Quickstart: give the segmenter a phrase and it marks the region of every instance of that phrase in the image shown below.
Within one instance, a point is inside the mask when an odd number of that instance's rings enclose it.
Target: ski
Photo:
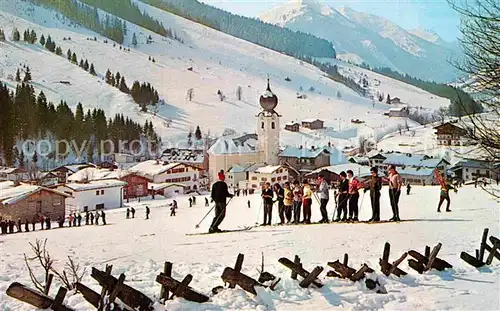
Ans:
[[[222,230],[219,232],[208,232],[190,233],[186,234],[186,236],[206,235],[218,234],[225,233],[240,232],[244,231],[248,231],[255,227],[249,226],[247,227],[245,227],[236,229],[226,230]]]

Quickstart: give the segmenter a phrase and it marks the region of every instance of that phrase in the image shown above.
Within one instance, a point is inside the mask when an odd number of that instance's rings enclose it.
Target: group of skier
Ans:
[[[319,174],[316,185],[310,185],[306,179],[301,183],[297,180],[292,183],[286,181],[282,186],[277,183],[272,185],[268,182],[264,183],[261,192],[263,212],[263,219],[262,226],[271,225],[272,221],[273,206],[277,203],[278,207],[278,213],[280,220],[279,224],[297,224],[302,223],[311,224],[311,208],[314,197],[320,207],[321,219],[318,223],[326,223],[330,222],[328,214],[328,204],[330,200],[330,187],[323,174]],[[370,170],[370,176],[364,183],[355,177],[352,170],[340,172],[340,182],[335,193],[335,209],[331,222],[359,222],[359,205],[360,191],[369,192],[372,211],[372,215],[368,222],[380,222],[380,203],[382,184],[387,183],[392,216],[388,221],[401,221],[399,209],[399,202],[403,185],[403,181],[395,166],[391,164],[387,170],[388,176],[379,176],[378,168],[373,166]],[[234,196],[229,193],[224,174],[221,170],[218,175],[219,181],[212,186],[211,198],[215,203],[215,216],[211,226],[209,232],[220,232],[218,227],[225,217],[227,199]],[[450,205],[449,190],[453,189],[457,191],[447,180],[442,178],[437,178],[441,186],[440,198],[437,211],[441,212],[440,208],[443,202],[447,201],[446,211],[450,212]],[[406,188],[407,195],[411,194],[411,186],[407,183]]]
[[[0,234],[7,234],[21,232],[28,232],[36,230],[36,224],[40,223],[40,230],[48,230],[52,228],[52,220],[49,216],[39,215],[35,215],[30,222],[27,217],[23,222],[19,217],[17,221],[9,220],[0,220]],[[86,211],[84,216],[85,220],[85,225],[99,225],[99,220],[100,218],[103,225],[106,225],[106,215],[104,211],[95,211],[95,213]],[[67,218],[68,223],[68,227],[81,227],[83,216],[79,213],[70,213]],[[60,216],[56,220],[59,228],[65,227],[64,226],[66,219]],[[31,230],[29,229],[31,224]]]

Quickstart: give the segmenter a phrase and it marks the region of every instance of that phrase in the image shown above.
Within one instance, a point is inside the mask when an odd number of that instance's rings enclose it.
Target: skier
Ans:
[[[99,211],[96,211],[95,216],[95,225],[99,225],[99,221],[100,215],[98,212]]]
[[[35,231],[36,220],[36,216],[37,215],[33,216],[31,223],[32,225],[32,231]]]
[[[382,185],[382,180],[378,175],[378,171],[377,167],[373,167],[370,169],[371,177],[370,175],[369,185],[364,190],[365,194],[370,189],[370,195],[372,210],[372,216],[369,220],[369,222],[380,221],[380,192]]]
[[[195,205],[196,205],[196,198],[194,195],[192,198],[192,204]]]
[[[293,184],[294,184],[293,193],[293,205],[294,223],[297,224],[300,222],[300,218],[302,201],[302,192],[303,194],[302,188],[299,181],[295,180]]]
[[[209,233],[216,233],[222,231],[217,227],[221,224],[225,217],[227,204],[227,197],[231,198],[235,195],[229,193],[227,184],[225,182],[225,177],[223,171],[221,170],[218,175],[218,181],[213,184],[211,191],[211,197],[215,203],[215,215],[211,225],[209,229]]]
[[[293,195],[290,184],[289,182],[285,182],[284,187],[284,203],[285,215],[287,220],[287,224],[290,224],[292,220],[292,213],[293,199]]]
[[[69,227],[72,227],[73,220],[73,216],[71,213],[69,216]]]
[[[22,232],[22,223],[20,218],[18,218],[17,223],[17,232]]]
[[[411,187],[411,186],[408,182],[407,187],[407,195],[410,195]]]
[[[355,176],[354,178],[354,174],[352,170],[347,170],[347,174],[349,181],[349,188],[348,192],[349,196],[349,214],[348,221],[358,221],[358,209],[359,191],[362,187],[363,189],[363,185]]]
[[[101,216],[103,225],[106,225],[106,215],[104,211],[102,209],[101,214]]]
[[[270,225],[271,225],[272,216],[273,198],[273,192],[272,190],[269,182],[265,182],[261,195],[263,199],[264,211],[264,219],[262,224],[263,226]]]
[[[44,230],[45,220],[44,222],[44,217],[45,216],[41,215],[40,214],[39,219],[41,226],[41,230]]]
[[[129,219],[130,215],[130,210],[127,206],[126,215],[126,219]]]
[[[92,213],[90,213],[90,224],[93,225],[94,225],[94,214]]]
[[[82,217],[80,213],[78,213],[77,220],[79,228],[81,225]]]
[[[393,217],[388,220],[392,221],[400,221],[399,212],[399,200],[401,192],[402,182],[402,178],[396,170],[395,165],[391,165],[388,167],[389,177],[389,195],[391,206],[393,213]]]
[[[135,218],[135,210],[132,206],[131,209],[132,218]]]
[[[46,225],[46,230],[50,230],[51,228],[51,219],[50,217],[46,217],[45,219]]]
[[[338,222],[347,220],[347,206],[349,195],[349,183],[347,179],[347,175],[343,170],[340,174],[341,181],[339,187],[339,191],[337,195],[338,206],[337,209],[337,217],[334,221]],[[342,213],[343,217],[341,218]]]
[[[209,201],[207,197],[205,197],[205,207],[209,207]]]
[[[62,228],[64,225],[64,218],[60,216],[58,218],[58,224],[59,228]]]
[[[275,183],[273,187],[277,197],[275,201],[273,203],[278,202],[278,211],[280,219],[280,223],[281,225],[285,224],[285,217],[284,198],[284,189],[277,183]]]
[[[248,209],[249,208],[251,208],[251,203],[249,199],[247,202]]]
[[[442,183],[444,184],[441,187],[440,198],[438,206],[437,212],[441,212],[440,207],[441,209],[441,206],[445,199],[447,201],[446,212],[451,212],[450,207],[450,203],[449,190],[452,189],[456,192],[459,191],[451,185],[445,178]]]
[[[147,219],[149,219],[150,210],[148,206],[147,205],[145,210],[146,218]]]
[[[192,207],[193,203],[192,199],[193,198],[189,197],[189,207]]]
[[[27,218],[26,217],[24,225],[26,233],[27,232],[29,232],[29,222]]]
[[[175,200],[173,200],[172,206],[170,210],[171,210],[171,212],[170,216],[175,216],[176,214],[176,210],[178,206],[177,205],[177,201]]]
[[[312,191],[309,184],[307,180],[304,180],[303,183],[303,197],[302,195],[303,201],[303,223],[308,224],[312,223],[311,222],[311,216],[312,196]]]
[[[327,182],[323,174],[319,174],[318,179],[319,186],[318,189],[320,201],[320,210],[322,218],[319,222],[322,223],[328,223],[329,221],[328,217],[327,206],[329,199],[329,187]]]
[[[86,211],[85,218],[85,225],[89,225],[89,213],[90,212]]]
[[[73,215],[73,227],[76,227],[77,221],[77,217],[75,212]]]

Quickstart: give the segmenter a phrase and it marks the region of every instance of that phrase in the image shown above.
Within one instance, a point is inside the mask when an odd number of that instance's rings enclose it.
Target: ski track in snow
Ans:
[[[212,288],[223,283],[220,277],[225,266],[233,266],[238,252],[245,255],[242,272],[257,279],[261,261],[261,251],[265,256],[265,270],[283,279],[275,292],[263,289],[256,298],[240,289],[225,290],[205,304],[192,303],[179,298],[167,302],[166,310],[375,310],[498,310],[500,306],[498,301],[500,265],[496,258],[491,266],[477,270],[459,259],[460,252],[466,251],[472,254],[479,245],[483,229],[488,226],[491,235],[499,236],[499,220],[498,203],[478,188],[466,186],[451,194],[452,213],[435,213],[440,188],[433,186],[413,186],[411,195],[402,194],[400,208],[402,218],[413,220],[400,223],[257,227],[250,231],[186,237],[185,233],[206,232],[211,221],[212,214],[195,230],[195,225],[208,210],[201,196],[193,208],[188,208],[187,197],[176,197],[180,207],[176,217],[169,217],[168,204],[172,199],[128,203],[136,208],[136,219],[125,219],[124,208],[107,211],[108,226],[87,226],[0,236],[0,310],[33,310],[30,306],[6,296],[5,291],[10,283],[15,281],[31,285],[22,255],[30,251],[28,242],[48,238],[48,247],[58,269],[63,267],[66,256],[70,255],[89,270],[92,265],[103,270],[106,264],[113,264],[113,275],[126,274],[126,283],[155,299],[159,296],[160,286],[154,279],[162,270],[164,261],[173,261],[173,277],[181,279],[190,272],[194,277],[191,286],[202,293],[210,293]],[[327,268],[319,277],[327,285],[321,289],[301,289],[297,282],[290,279],[290,271],[276,261],[281,257],[293,258],[296,253],[301,257],[305,269],[310,270],[317,265],[325,267],[327,262],[342,258],[344,253],[348,253],[351,267],[357,268],[364,263],[375,269],[377,276],[389,292],[385,296],[368,291],[364,284],[326,277]],[[380,273],[378,263],[385,241],[391,243],[391,262],[411,248],[423,253],[425,245],[434,246],[440,241],[443,245],[439,257],[449,261],[455,268],[443,272],[433,271],[420,275],[408,267],[407,260],[399,266],[410,274],[402,278],[386,277]],[[263,214],[258,215],[260,204],[259,194],[246,197],[236,197],[230,204],[221,229],[231,229],[260,222]],[[67,295],[65,303],[77,310],[93,310],[80,295]],[[388,219],[391,215],[387,191],[384,187],[381,202],[381,219]],[[369,201],[366,197],[360,211],[360,219],[370,218]],[[99,285],[87,274],[82,282],[99,292]],[[313,221],[320,219],[318,204],[313,202]],[[147,204],[151,209],[151,220],[144,220],[144,209]],[[277,208],[273,212],[273,222],[278,221]],[[331,201],[328,208],[331,216],[335,205]],[[60,284],[57,280],[53,285],[52,295]],[[154,310],[165,310],[163,306],[157,303]],[[247,208],[246,200],[251,200],[251,208]]]

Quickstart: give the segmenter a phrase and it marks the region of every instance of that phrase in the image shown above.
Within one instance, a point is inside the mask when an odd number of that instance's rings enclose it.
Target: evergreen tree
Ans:
[[[72,53],[70,49],[68,49],[67,52],[67,57],[68,61],[71,61]]]
[[[20,73],[19,67],[16,72],[15,81],[17,82],[21,82]]]
[[[0,42],[4,42],[6,41],[5,34],[3,30],[4,29],[0,29]]]
[[[85,60],[83,68],[84,68],[84,70],[88,71],[89,69],[89,64],[87,60]]]
[[[32,80],[31,73],[29,67],[27,67],[25,72],[25,76],[24,77],[23,82],[28,82]]]
[[[83,68],[84,66],[84,64],[83,59],[80,59],[79,67]]]
[[[113,82],[112,78],[113,78],[112,74],[109,69],[108,69],[106,73],[105,78],[107,80],[105,80],[107,84],[113,85],[112,82]]]
[[[94,67],[93,62],[90,66],[89,73],[95,76],[96,75],[97,75]]]
[[[391,104],[391,101],[390,94],[387,94],[386,104],[387,102],[387,104]]]
[[[202,135],[201,130],[199,126],[198,125],[195,131],[195,136],[196,140],[200,140],[202,139]]]
[[[43,46],[45,46],[45,42],[46,42],[44,35],[42,34],[40,38],[39,43]]]
[[[61,56],[62,54],[62,50],[60,46],[57,46],[55,51],[56,55]]]
[[[29,38],[29,30],[25,30],[23,34],[23,40],[24,42],[28,42],[30,41]]]
[[[132,45],[135,47],[137,47],[138,42],[137,41],[136,33],[133,33],[132,41]]]
[[[78,62],[77,57],[75,52],[72,53],[71,61],[72,63],[77,64]]]
[[[49,35],[46,41],[45,48],[46,46],[46,49],[52,52],[56,51],[55,50],[55,44],[52,40],[50,35]]]
[[[338,91],[337,94],[337,98],[341,99],[340,98],[342,97],[340,91]]]
[[[117,72],[115,77],[114,80],[114,86],[119,87],[119,84],[121,80],[121,76],[119,72]]]
[[[20,34],[17,28],[14,28],[13,31],[13,41],[20,41]]]
[[[35,31],[33,30],[31,30],[29,37],[29,41],[32,45],[33,44],[37,41],[37,36]]]
[[[130,90],[129,90],[125,80],[125,78],[126,77],[122,76],[120,81],[119,88],[121,92],[126,93],[130,93]]]
[[[23,151],[22,149],[18,156],[18,167],[20,168],[24,168],[25,166],[25,156]]]

